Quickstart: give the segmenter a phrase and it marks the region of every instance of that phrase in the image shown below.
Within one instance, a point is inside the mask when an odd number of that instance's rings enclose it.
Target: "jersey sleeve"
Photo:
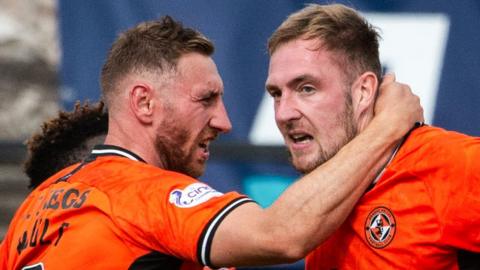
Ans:
[[[169,172],[163,175],[152,176],[157,179],[147,179],[139,181],[117,200],[114,207],[116,220],[130,237],[139,244],[156,251],[190,261],[194,261],[210,267],[210,251],[213,238],[217,228],[224,218],[233,210],[243,204],[253,200],[236,192],[222,193],[203,183],[183,175]],[[128,198],[140,198],[129,202]]]
[[[439,150],[431,156],[438,160],[434,181],[430,181],[429,188],[432,198],[434,208],[438,216],[440,224],[443,229],[442,239],[440,241],[446,245],[458,249],[480,252],[480,138],[471,137],[455,133],[453,136],[439,143]]]

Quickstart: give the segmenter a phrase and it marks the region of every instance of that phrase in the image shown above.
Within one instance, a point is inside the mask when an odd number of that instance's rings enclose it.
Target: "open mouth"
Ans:
[[[208,152],[208,142],[202,142],[204,143],[199,143],[199,147],[201,148],[206,152]]]
[[[202,149],[203,149],[204,152],[207,153],[209,152],[209,148],[210,142],[208,139],[207,141],[201,142],[197,145]]]
[[[304,144],[308,143],[313,140],[313,136],[310,135],[305,133],[298,133],[296,134],[290,134],[289,137],[294,143],[299,144]]]
[[[198,143],[198,147],[203,150],[203,152],[208,158],[209,153],[209,149],[210,143],[216,139],[216,135],[214,134],[215,135],[206,136],[202,137],[202,138]]]

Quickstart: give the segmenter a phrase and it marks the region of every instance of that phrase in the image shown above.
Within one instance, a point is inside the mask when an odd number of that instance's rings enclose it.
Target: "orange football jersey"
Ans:
[[[30,194],[15,215],[0,250],[1,269],[183,269],[204,269],[203,265],[210,266],[210,247],[216,229],[225,216],[236,207],[253,200],[234,192],[223,194],[205,184],[183,174],[165,170],[144,163],[142,159],[133,153],[118,147],[104,145],[96,146],[89,158],[81,164],[74,165],[61,171],[50,178]]]
[[[438,128],[425,126],[413,131],[384,170],[373,187],[365,193],[343,225],[323,244],[306,257],[306,269],[458,269],[457,251],[464,250],[476,253],[480,252],[480,138],[472,137]]]

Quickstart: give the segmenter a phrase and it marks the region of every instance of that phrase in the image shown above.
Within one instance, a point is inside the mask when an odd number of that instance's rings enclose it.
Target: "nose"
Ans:
[[[275,119],[278,124],[288,123],[289,121],[298,119],[302,116],[298,108],[298,105],[294,95],[291,95],[286,92],[285,91],[282,95],[275,100],[274,108],[275,112]]]
[[[232,129],[232,125],[229,118],[225,107],[223,101],[219,102],[213,118],[210,121],[210,126],[224,133],[228,133]]]

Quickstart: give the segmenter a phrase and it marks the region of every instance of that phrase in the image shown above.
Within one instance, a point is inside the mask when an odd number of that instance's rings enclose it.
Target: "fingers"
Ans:
[[[391,83],[395,82],[396,78],[394,73],[389,73],[385,74],[382,81],[382,85]]]
[[[419,126],[423,125],[424,121],[425,121],[424,116],[424,112],[423,107],[422,107],[420,98],[417,95],[410,91],[411,94],[413,98],[412,103],[414,104],[413,106],[417,108],[415,113],[414,114],[412,119],[415,120],[415,126]]]
[[[423,122],[424,120],[423,109],[420,102],[420,98],[415,94],[412,91],[408,85],[395,81],[395,77],[393,74],[385,75],[384,80],[379,90],[379,95],[375,107],[375,112],[377,120],[385,121],[384,123],[396,126],[399,134],[405,133],[413,127],[416,122]]]

